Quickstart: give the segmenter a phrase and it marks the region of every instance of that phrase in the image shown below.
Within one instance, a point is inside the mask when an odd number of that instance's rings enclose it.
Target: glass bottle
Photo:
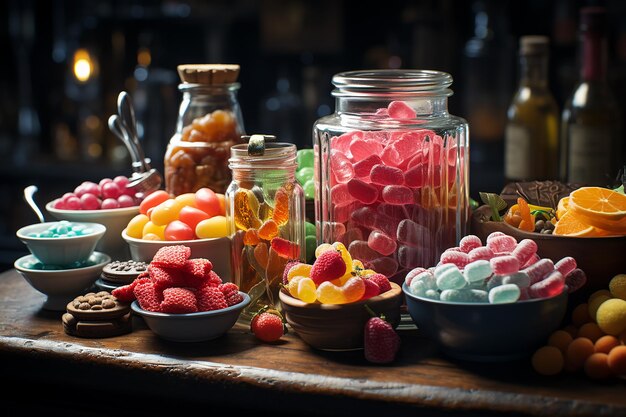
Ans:
[[[304,262],[305,250],[304,194],[302,188],[295,178],[296,162],[296,146],[291,143],[266,143],[262,154],[249,153],[248,144],[239,144],[232,147],[229,165],[232,171],[232,181],[226,192],[225,199],[227,216],[229,220],[233,249],[233,258],[234,282],[251,297],[251,302],[241,315],[242,321],[249,321],[258,310],[266,304],[280,309],[278,296],[284,268],[287,262],[294,259]]]
[[[559,150],[558,135],[559,111],[555,100],[548,87],[548,38],[544,36],[525,36],[520,39],[520,64],[521,74],[519,87],[515,94],[507,113],[508,119],[505,134],[505,176],[508,181],[521,181],[555,179],[558,177],[558,154]]]
[[[606,10],[601,7],[585,7],[580,11],[581,55],[581,64],[580,81],[567,102],[562,115],[562,148],[561,155],[562,169],[561,176],[569,182],[591,185],[606,185],[612,183],[618,171],[621,156],[620,115],[619,108],[606,78],[607,59]]]
[[[364,265],[386,275],[401,284],[407,271],[415,267],[428,267],[436,265],[442,252],[456,245],[467,232],[469,208],[468,199],[468,126],[464,119],[448,114],[447,105],[452,77],[447,73],[423,70],[374,70],[338,73],[333,78],[336,106],[334,114],[319,119],[314,125],[315,177],[316,189],[315,208],[318,243],[340,241],[346,245],[353,258],[361,260]]]
[[[179,110],[176,132],[171,139],[166,151],[164,161],[165,181],[166,191],[173,195],[194,192],[203,187],[207,187],[218,193],[224,193],[231,180],[231,173],[227,164],[231,146],[241,143],[241,137],[244,133],[243,119],[237,97],[240,84],[236,82],[239,66],[234,70],[230,68],[216,70],[224,77],[210,77],[190,78],[197,73],[185,73],[179,68],[179,73],[183,82],[178,86],[183,95]],[[200,71],[208,66],[192,66]]]

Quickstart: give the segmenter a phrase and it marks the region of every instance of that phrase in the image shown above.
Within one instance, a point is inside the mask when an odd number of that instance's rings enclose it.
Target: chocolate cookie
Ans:
[[[142,273],[147,271],[147,265],[145,262],[129,260],[127,261],[114,261],[104,266],[102,273],[102,278],[103,280],[116,285],[128,285]]]
[[[90,293],[77,297],[66,306],[67,312],[62,317],[63,326],[66,333],[74,336],[90,338],[98,338],[115,336],[131,332],[130,304],[119,302],[116,298],[106,291],[101,291],[97,293]]]

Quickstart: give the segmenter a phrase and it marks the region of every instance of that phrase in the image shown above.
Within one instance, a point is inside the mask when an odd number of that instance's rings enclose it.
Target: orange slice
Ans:
[[[613,221],[604,219],[600,217],[594,217],[572,210],[583,222],[596,228],[605,230],[607,234],[614,235],[626,235],[626,218],[618,221]]]
[[[617,221],[626,218],[626,195],[617,192],[612,190],[600,187],[582,187],[570,193],[569,208],[574,211],[584,215],[590,218],[596,218],[604,220]]]
[[[579,217],[571,211],[568,211],[559,219],[555,226],[553,233],[555,235],[578,237],[588,237],[596,235],[595,228],[581,221]]]
[[[556,214],[557,219],[560,219],[569,209],[569,203],[570,197],[564,197],[560,199],[557,207]]]

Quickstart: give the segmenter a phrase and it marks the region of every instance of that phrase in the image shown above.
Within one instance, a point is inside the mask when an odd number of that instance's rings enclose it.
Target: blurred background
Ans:
[[[14,260],[27,252],[14,233],[20,226],[38,221],[21,197],[24,186],[37,184],[39,206],[73,189],[83,181],[130,174],[130,160],[125,147],[107,128],[107,118],[116,111],[116,97],[124,89],[133,97],[143,147],[157,169],[162,170],[165,148],[174,131],[179,103],[177,65],[185,63],[234,63],[241,64],[239,97],[247,133],[271,133],[302,148],[310,146],[313,121],[334,111],[331,80],[334,73],[348,70],[382,68],[411,68],[443,70],[454,76],[453,95],[449,101],[450,112],[469,120],[471,144],[471,195],[484,191],[498,192],[503,186],[503,143],[506,111],[518,82],[518,37],[531,34],[549,35],[551,42],[550,87],[561,109],[577,80],[578,12],[583,5],[605,5],[609,12],[609,81],[620,102],[621,109],[626,110],[626,1],[514,0],[392,0],[374,3],[348,0],[206,0],[99,0],[69,1],[8,0],[0,3],[0,48],[4,53],[0,65],[0,211],[0,270],[11,267]]]

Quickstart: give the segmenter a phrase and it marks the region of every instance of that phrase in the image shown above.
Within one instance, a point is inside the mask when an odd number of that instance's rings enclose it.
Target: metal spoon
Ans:
[[[118,115],[111,115],[108,120],[108,125],[110,129],[124,144],[127,148],[131,157],[132,161],[132,167],[134,173],[142,173],[142,164],[140,161],[139,155],[137,153],[134,144],[130,138]]]
[[[35,202],[33,196],[39,189],[34,185],[29,185],[24,190],[24,198],[31,208],[35,213],[39,219],[40,222],[43,223],[45,222],[44,215]]]

